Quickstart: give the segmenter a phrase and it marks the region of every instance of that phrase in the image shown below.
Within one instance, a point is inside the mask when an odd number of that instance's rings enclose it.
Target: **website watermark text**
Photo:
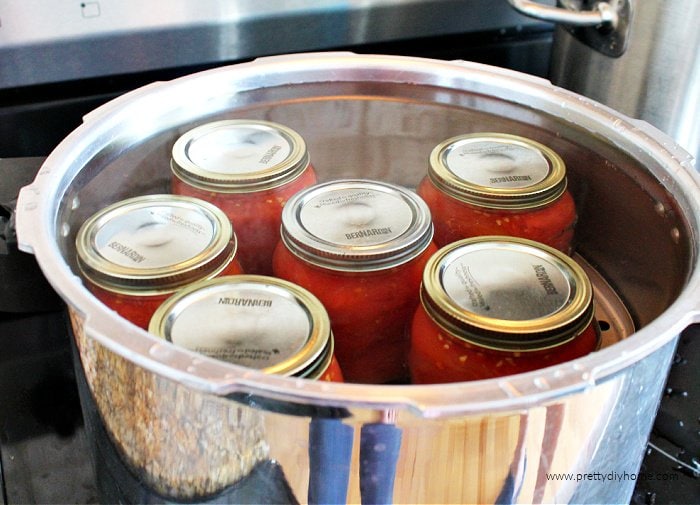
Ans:
[[[604,482],[609,481],[619,482],[628,481],[677,481],[679,478],[678,474],[672,473],[641,472],[639,473],[617,472],[614,471],[605,473],[601,472],[577,473],[554,473],[545,475],[548,481],[567,481],[571,482],[594,481],[600,481]]]

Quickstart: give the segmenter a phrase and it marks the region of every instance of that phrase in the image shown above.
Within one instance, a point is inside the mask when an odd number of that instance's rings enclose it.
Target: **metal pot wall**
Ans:
[[[596,2],[589,0],[560,0],[566,11],[564,20],[561,13],[526,0],[508,0],[519,10],[534,17],[561,23],[556,30],[549,76],[553,83],[603,103],[629,116],[644,120],[670,135],[696,158],[700,157],[700,123],[696,120],[700,112],[700,34],[697,29],[697,20],[700,15],[700,3],[681,0],[652,1],[644,0],[613,0],[606,2]]]
[[[275,500],[312,501],[464,503],[507,502],[628,502],[659,400],[679,331],[700,319],[699,288],[700,184],[689,156],[658,130],[540,79],[490,66],[413,58],[322,53],[265,58],[141,88],[97,109],[49,155],[33,184],[22,189],[18,205],[18,236],[22,249],[33,252],[48,279],[69,306],[82,366],[106,431],[133,472],[163,497],[191,501],[216,497],[263,465],[279,465],[275,480],[266,483]],[[127,322],[98,302],[82,284],[75,265],[74,238],[78,226],[97,209],[131,195],[168,191],[170,148],[177,137],[192,126],[219,118],[261,118],[289,125],[303,135],[321,180],[359,175],[414,187],[424,174],[432,147],[448,137],[471,131],[500,131],[528,136],[553,148],[564,157],[580,215],[576,246],[580,258],[600,276],[601,308],[613,333],[602,350],[563,365],[501,379],[433,386],[376,386],[325,383],[267,375],[198,355],[164,342]],[[628,318],[637,329],[625,331]]]

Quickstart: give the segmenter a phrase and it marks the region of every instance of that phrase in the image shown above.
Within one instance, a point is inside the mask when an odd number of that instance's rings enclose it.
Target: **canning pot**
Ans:
[[[533,17],[558,23],[555,34],[551,61],[550,78],[555,84],[589,97],[629,116],[646,121],[668,134],[696,158],[700,157],[700,123],[697,119],[700,109],[700,33],[697,29],[697,20],[700,15],[700,3],[681,0],[610,0],[604,3],[593,0],[559,0],[560,7],[551,8],[529,0],[508,0],[517,10]]]
[[[292,502],[348,502],[451,503],[628,502],[680,331],[700,320],[698,245],[700,233],[700,185],[691,157],[659,130],[538,78],[486,65],[391,56],[320,53],[270,57],[154,84],[133,91],[97,109],[49,155],[33,183],[21,190],[17,210],[18,239],[23,250],[33,253],[49,281],[68,304],[81,362],[95,403],[110,438],[135,475],[166,499],[194,501],[214,498],[264,464],[279,469],[264,487]],[[431,149],[445,139],[468,132],[495,131],[527,136],[558,151],[567,164],[570,188],[577,202],[576,258],[591,274],[598,303],[596,316],[607,325],[601,350],[574,361],[528,373],[496,379],[433,386],[336,384],[270,375],[208,358],[167,343],[122,319],[91,295],[77,274],[74,241],[79,224],[98,209],[129,196],[168,191],[172,143],[184,132],[207,121],[234,118],[264,119],[287,125],[303,135],[321,180],[358,176],[414,187],[426,173]]]

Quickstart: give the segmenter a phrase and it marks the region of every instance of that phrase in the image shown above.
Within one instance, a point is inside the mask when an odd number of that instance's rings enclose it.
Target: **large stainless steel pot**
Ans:
[[[700,157],[700,83],[700,32],[697,28],[697,20],[700,16],[700,2],[681,0],[611,0],[604,2],[589,0],[559,0],[561,8],[550,8],[529,0],[508,0],[521,12],[537,18],[560,23],[555,34],[550,73],[552,82],[605,104],[629,116],[644,120],[670,135],[696,158]]]
[[[17,221],[20,246],[34,254],[50,282],[69,305],[82,365],[100,415],[112,440],[133,471],[161,495],[189,501],[216,494],[261,464],[279,465],[278,483],[299,501],[345,499],[352,502],[393,499],[398,503],[555,502],[628,502],[679,332],[700,319],[699,286],[700,184],[690,156],[659,131],[587,99],[527,75],[478,64],[397,57],[326,53],[273,57],[217,69],[136,90],[94,111],[47,159],[33,183],[20,193]],[[289,125],[306,138],[312,159],[322,179],[358,175],[413,186],[423,177],[431,148],[445,138],[471,131],[502,131],[531,137],[557,150],[568,163],[570,182],[580,213],[576,249],[618,295],[638,329],[633,335],[575,362],[507,378],[438,386],[375,386],[324,383],[273,376],[215,361],[170,345],[122,320],[91,296],[77,275],[73,242],[77,226],[95,210],[130,195],[167,191],[170,176],[168,162],[172,142],[191,126],[215,119],[237,117],[267,119]]]

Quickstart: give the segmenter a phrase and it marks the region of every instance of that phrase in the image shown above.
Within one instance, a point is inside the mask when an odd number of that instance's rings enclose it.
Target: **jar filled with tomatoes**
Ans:
[[[577,215],[574,200],[567,188],[566,167],[561,157],[549,147],[528,138],[502,133],[476,133],[453,137],[436,146],[430,156],[428,172],[417,188],[418,193],[430,207],[435,226],[435,242],[440,247],[464,238],[486,235],[502,235],[520,237],[543,243],[566,253],[571,253]]]
[[[414,316],[411,329],[411,347],[409,361],[412,381],[419,384],[457,382],[492,378],[525,372],[558,364],[578,358],[596,350],[600,344],[600,328],[594,316],[594,303],[591,283],[582,268],[568,256],[553,248],[528,240],[502,236],[486,236],[455,242],[439,250],[426,265],[421,292],[421,303]]]
[[[216,359],[260,370],[266,373],[337,382],[343,382],[342,373],[334,356],[334,342],[328,315],[318,298],[299,286],[274,277],[251,275],[238,275],[218,278],[194,284],[180,291],[165,301],[152,317],[149,327],[150,332],[174,344]]]
[[[173,173],[172,184],[173,193],[201,198],[221,208],[234,224],[239,242],[239,261],[247,273],[268,275],[272,273],[271,260],[273,251],[278,241],[282,209],[286,201],[298,191],[315,183],[316,175],[311,164],[304,139],[294,130],[274,122],[243,119],[210,122],[194,128],[182,135],[175,143],[172,149],[171,168]]]
[[[388,183],[355,179],[332,181],[314,186],[299,193],[288,202],[283,211],[281,240],[275,251],[273,265],[275,275],[305,287],[319,298],[329,313],[336,341],[336,353],[346,381],[366,383],[386,383],[407,381],[406,355],[408,346],[407,324],[418,303],[419,289],[424,266],[431,254],[437,250],[432,241],[432,226],[428,207],[414,192]]]
[[[237,245],[236,236],[229,220],[221,210],[204,201],[188,197],[169,195],[151,195],[132,198],[115,203],[96,213],[81,226],[76,238],[77,264],[88,289],[102,302],[133,323],[145,329],[158,306],[175,291],[193,282],[218,276],[242,273],[242,269],[236,258]]]

